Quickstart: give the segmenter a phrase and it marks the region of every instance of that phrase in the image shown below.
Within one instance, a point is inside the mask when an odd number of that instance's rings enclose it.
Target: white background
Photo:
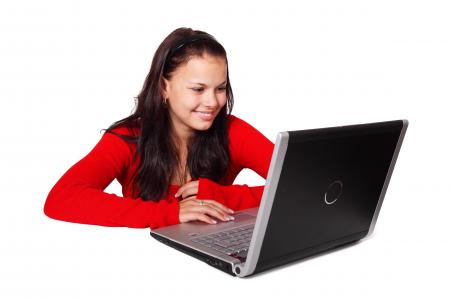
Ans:
[[[178,299],[249,297],[320,299],[448,298],[449,240],[449,180],[448,103],[450,96],[450,11],[444,1],[257,1],[222,2],[202,1],[102,1],[3,1],[0,5],[0,70],[1,131],[0,288],[0,299],[158,299],[163,296]],[[100,130],[131,113],[157,47],[168,34],[178,27],[188,27],[205,31],[215,36],[228,51],[230,79],[235,95],[235,114],[253,125],[274,142],[278,131],[342,125],[406,118],[410,124],[378,221],[373,237],[352,247],[280,268],[246,279],[234,278],[156,241],[149,236],[149,229],[114,228],[67,223],[49,219],[42,212],[47,193],[68,168],[88,153],[101,137]],[[264,180],[251,171],[243,171],[234,183],[254,185],[264,184]],[[114,181],[106,190],[120,195],[120,185]]]

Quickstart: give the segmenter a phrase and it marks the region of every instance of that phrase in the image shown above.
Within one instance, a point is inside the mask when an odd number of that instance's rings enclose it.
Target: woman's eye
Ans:
[[[204,88],[193,88],[191,89],[197,92],[200,92],[204,90]],[[221,87],[223,88],[218,88],[218,90],[222,91],[226,90],[226,87]]]

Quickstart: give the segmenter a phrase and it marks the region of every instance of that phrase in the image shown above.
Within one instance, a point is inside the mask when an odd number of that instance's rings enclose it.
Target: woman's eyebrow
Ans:
[[[206,84],[198,82],[188,82],[191,84],[198,84],[204,86],[206,86]],[[226,80],[220,84],[219,85],[219,86],[224,84],[227,83],[227,80]]]

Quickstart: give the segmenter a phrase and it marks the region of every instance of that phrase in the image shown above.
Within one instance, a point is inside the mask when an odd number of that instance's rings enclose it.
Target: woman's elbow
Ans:
[[[58,199],[54,194],[52,190],[48,195],[44,204],[43,211],[46,216],[50,218],[58,220],[62,220],[61,211],[58,207],[59,206],[60,206]]]

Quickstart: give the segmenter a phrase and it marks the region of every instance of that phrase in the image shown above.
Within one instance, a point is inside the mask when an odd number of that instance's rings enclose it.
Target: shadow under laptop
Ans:
[[[322,256],[346,249],[352,246],[354,246],[366,240],[371,238],[371,236],[360,240],[353,241],[345,244],[340,245],[331,249],[326,250],[310,256],[303,258],[287,263],[274,267],[254,273],[246,277],[240,278],[243,279],[250,279],[255,278],[261,276],[267,275],[274,272],[300,263],[304,263],[306,261],[317,258]]]

